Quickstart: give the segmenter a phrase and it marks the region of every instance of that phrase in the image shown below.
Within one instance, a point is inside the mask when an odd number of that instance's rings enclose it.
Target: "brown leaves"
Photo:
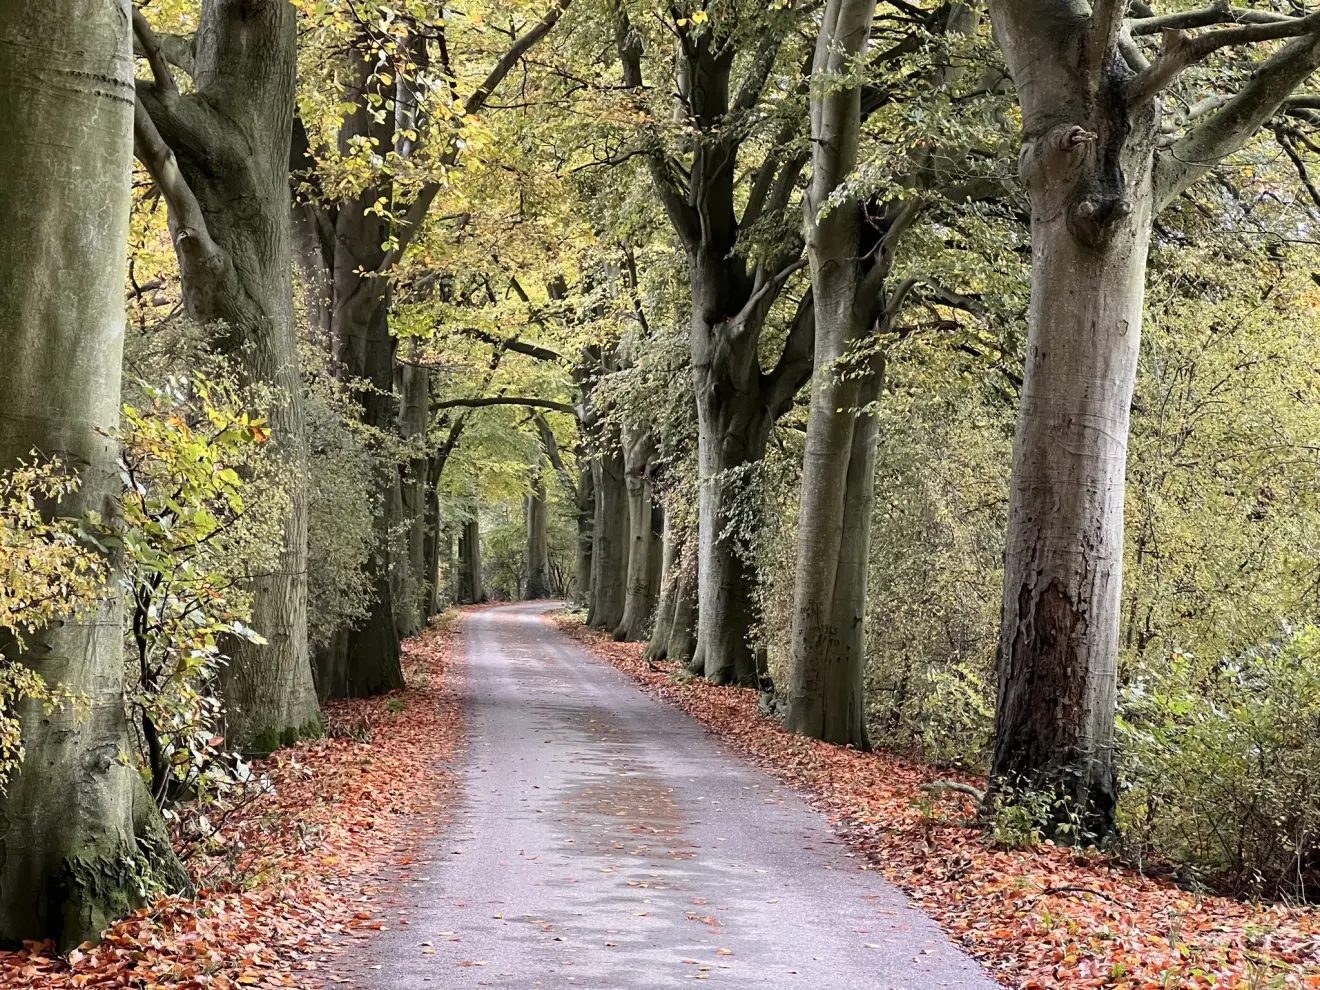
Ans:
[[[434,831],[441,826],[441,807],[453,784],[446,766],[462,733],[461,712],[450,661],[452,633],[432,628],[408,643],[404,660],[409,687],[388,697],[329,703],[330,718],[371,724],[373,741],[370,745],[346,739],[318,739],[279,751],[254,769],[272,775],[275,790],[226,820],[215,852],[188,864],[196,877],[228,877],[190,902],[168,897],[114,925],[97,947],[86,943],[62,960],[49,944],[28,943],[21,952],[0,953],[0,990],[131,987],[149,990],[235,990],[239,988],[310,988],[348,981],[324,971],[349,940],[381,925],[371,909],[379,880],[372,873],[408,871],[413,846],[422,836],[419,821]],[[403,700],[409,717],[392,717],[389,704]]]
[[[878,870],[907,893],[1001,981],[1020,990],[1103,987],[1119,990],[1164,990],[1170,988],[1320,987],[1320,911],[1273,905],[1253,905],[1186,892],[1169,883],[1139,876],[1108,860],[1049,845],[1028,852],[994,849],[980,830],[968,826],[974,807],[963,795],[951,795],[933,809],[920,787],[936,778],[935,770],[885,753],[866,754],[791,735],[757,713],[757,695],[753,690],[717,687],[699,679],[684,683],[651,668],[641,656],[646,644],[613,643],[564,617],[553,617],[555,625],[634,678],[650,692],[678,705],[769,773],[801,789],[859,854],[859,868]]]

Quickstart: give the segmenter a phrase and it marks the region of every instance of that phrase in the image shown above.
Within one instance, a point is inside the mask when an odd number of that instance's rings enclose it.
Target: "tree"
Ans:
[[[1030,199],[1033,267],[1025,377],[1014,448],[1001,629],[993,776],[1001,788],[1049,791],[1060,797],[1060,819],[1074,818],[1101,838],[1112,832],[1116,799],[1113,746],[1122,580],[1124,478],[1130,409],[1140,341],[1147,251],[1155,218],[1217,164],[1243,146],[1320,64],[1320,15],[1301,16],[1218,6],[1157,16],[1114,0],[1098,0],[1094,9],[1068,0],[992,1],[989,10],[1017,91],[1024,126],[1019,175]],[[1291,38],[1258,62],[1242,56],[1211,71],[1207,62],[1215,52]],[[1160,33],[1163,47],[1151,60],[1142,42]],[[1191,35],[1188,30],[1223,24],[1234,25]]]
[[[869,749],[862,694],[865,613],[876,434],[875,420],[865,407],[877,397],[882,377],[877,355],[862,356],[860,369],[842,365],[883,318],[888,304],[881,289],[893,257],[893,244],[916,211],[915,203],[895,205],[879,239],[862,203],[848,196],[832,201],[857,165],[862,115],[861,83],[857,72],[869,38],[875,0],[829,0],[817,41],[811,96],[812,175],[803,206],[815,305],[815,376],[806,438],[798,538],[787,729],[833,742]]]
[[[293,126],[297,48],[296,12],[288,0],[206,0],[193,38],[158,37],[139,10],[132,15],[137,43],[153,74],[136,82],[135,151],[169,206],[169,220],[189,316],[213,331],[212,348],[231,357],[249,381],[270,385],[275,391],[269,415],[277,458],[283,463],[290,503],[283,529],[283,552],[275,571],[250,574],[254,604],[253,622],[268,646],[231,637],[221,675],[230,743],[263,754],[304,735],[319,734],[321,723],[307,647],[307,451],[294,317],[288,173]],[[192,76],[191,91],[181,92],[173,75],[176,67]]]
[[[119,485],[113,432],[119,420],[121,350],[124,336],[124,288],[131,188],[133,89],[129,2],[86,0],[56,5],[30,0],[0,1],[0,174],[0,341],[6,357],[0,368],[0,469],[8,470],[37,451],[77,472],[80,485],[62,501],[41,506],[47,517],[93,512],[113,521]],[[187,885],[137,768],[116,758],[130,749],[125,713],[120,600],[112,582],[101,606],[67,616],[19,639],[6,635],[0,667],[22,665],[67,700],[49,712],[35,696],[17,702],[25,758],[0,798],[0,944],[52,937],[63,951],[98,935],[111,921],[140,904],[144,859],[153,859],[157,877],[177,890]],[[33,86],[34,78],[49,78],[53,85]]]
[[[551,597],[549,565],[549,549],[547,527],[548,504],[545,483],[537,468],[531,480],[531,489],[525,500],[525,513],[527,532],[527,580],[523,597],[527,600],[537,600]]]
[[[794,32],[809,10],[810,4],[730,3],[716,8],[664,5],[645,12],[676,43],[674,52],[652,52],[627,2],[612,0],[623,85],[634,92],[647,122],[638,140],[654,187],[685,253],[690,299],[692,373],[698,408],[700,493],[700,599],[695,667],[717,682],[753,683],[757,677],[756,663],[746,638],[753,621],[752,570],[725,534],[731,521],[733,476],[762,460],[772,427],[810,376],[814,322],[809,292],[794,307],[782,347],[770,371],[761,366],[762,336],[773,308],[791,277],[804,266],[796,237],[776,237],[750,257],[743,242],[758,225],[771,227],[793,198],[806,156],[792,140],[800,129],[791,113],[795,100],[769,101],[767,86],[781,62],[798,59]],[[648,92],[674,93],[672,108],[652,104]],[[757,141],[769,145],[753,167],[740,160],[757,152]],[[647,87],[645,67],[666,78]],[[768,141],[762,132],[768,122],[781,126]],[[735,88],[735,64],[743,70]]]
[[[330,296],[317,309],[329,314],[328,336],[344,376],[360,384],[365,423],[385,437],[394,433],[402,397],[395,390],[397,339],[391,328],[396,275],[466,147],[463,135],[507,75],[554,29],[572,0],[554,0],[541,18],[522,29],[462,98],[458,88],[469,81],[466,65],[455,66],[447,33],[452,12],[398,14],[389,5],[370,3],[366,7],[328,8],[323,15],[335,66],[347,55],[349,81],[342,94],[327,75],[327,119],[342,106],[349,112],[310,138],[311,154],[319,166],[309,177],[309,204],[300,215],[309,228],[304,237],[323,269],[314,279]],[[403,489],[396,469],[382,473],[377,550],[369,564],[375,598],[366,622],[338,637],[338,655],[323,658],[328,667],[349,667],[355,690],[378,693],[402,686],[398,632],[409,625],[396,619],[394,568],[410,565],[391,552],[391,532],[405,523]],[[434,46],[443,84],[428,92],[418,79],[431,64]],[[347,54],[338,48],[344,27],[354,40]]]
[[[660,547],[653,530],[654,500],[651,474],[655,457],[655,445],[646,429],[625,426],[621,432],[628,517],[628,533],[625,599],[624,611],[613,633],[617,641],[644,641],[659,585],[652,576],[657,567]]]

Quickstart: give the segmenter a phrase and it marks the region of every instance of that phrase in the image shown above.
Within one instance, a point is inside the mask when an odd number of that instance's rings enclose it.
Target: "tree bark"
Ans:
[[[628,429],[623,431],[625,480],[628,515],[628,540],[624,612],[613,632],[616,641],[639,641],[644,639],[654,606],[657,587],[652,578],[658,553],[653,531],[653,488],[650,477],[650,467],[655,455],[655,448],[648,433]]]
[[[283,525],[282,550],[276,572],[248,576],[253,596],[253,625],[269,643],[262,647],[235,636],[225,643],[230,662],[221,668],[220,683],[226,706],[226,735],[231,744],[258,755],[322,729],[307,648],[307,457],[293,303],[289,166],[294,114],[296,59],[296,14],[290,3],[207,0],[191,55],[194,92],[181,97],[172,82],[159,78],[137,84],[138,99],[174,159],[194,203],[170,196],[169,161],[162,163],[145,120],[137,131],[138,153],[166,194],[189,315],[215,330],[213,347],[231,356],[248,380],[273,385],[277,393],[269,413],[275,455],[284,465],[290,508]],[[195,205],[204,228],[194,230],[188,207]]]
[[[464,522],[458,544],[458,579],[457,598],[460,603],[469,604],[477,604],[486,601],[483,579],[479,519],[473,518]]]
[[[626,602],[628,551],[628,506],[624,459],[618,447],[617,428],[607,428],[604,432],[603,444],[592,463],[595,506],[592,553],[592,604],[588,623],[593,627],[612,632],[622,619]]]
[[[699,544],[700,574],[697,642],[692,667],[717,684],[755,685],[758,678],[754,656],[746,637],[754,621],[754,570],[727,533],[733,521],[732,504],[735,492],[731,473],[763,459],[774,417],[760,395],[735,379],[731,371],[736,359],[716,356],[727,348],[703,322],[694,332],[694,351],[700,354],[693,367],[699,417]]]
[[[595,501],[594,474],[591,462],[580,446],[578,456],[579,470],[577,490],[577,532],[576,577],[578,598],[589,610],[593,607],[592,585],[594,541]]]
[[[538,470],[533,476],[531,493],[525,499],[525,514],[527,530],[527,585],[523,596],[525,600],[538,600],[553,597],[549,568],[548,521],[548,508],[545,484]]]
[[[656,662],[667,659],[668,643],[672,630],[677,598],[676,593],[679,573],[678,562],[681,549],[681,529],[675,527],[672,514],[666,510],[661,541],[661,559],[659,581],[659,600],[657,605],[655,621],[644,656],[649,661]]]
[[[396,626],[401,637],[410,636],[422,627],[428,617],[425,603],[428,572],[426,550],[429,459],[423,455],[409,459],[401,468],[401,490],[403,517],[407,527],[406,561],[397,568],[396,597],[399,606],[396,610]],[[410,363],[401,366],[402,414],[400,418],[400,431],[405,441],[417,444],[424,440],[429,424],[430,377],[428,368]]]
[[[0,470],[8,470],[37,450],[77,471],[82,486],[59,506],[60,515],[76,516],[91,509],[113,520],[120,488],[112,433],[119,423],[121,355],[125,323],[123,300],[132,172],[133,66],[129,3],[82,0],[58,5],[34,0],[0,0],[0,188],[0,396]],[[145,853],[172,890],[188,884],[170,849],[159,816],[135,767],[117,758],[131,749],[124,708],[121,609],[113,573],[103,606],[93,614],[61,620],[25,639],[25,648],[7,643],[1,663],[23,664],[46,682],[85,700],[46,712],[38,699],[15,705],[26,756],[0,796],[0,946],[17,947],[21,940],[54,938],[60,951],[69,950],[141,904],[137,872]]]
[[[861,87],[820,85],[811,98],[812,177],[804,202],[805,232],[816,310],[815,362],[816,368],[805,446],[797,550],[786,729],[826,741],[869,750],[863,691],[866,598],[876,434],[875,420],[863,408],[879,394],[879,369],[840,366],[875,326],[880,313],[872,273],[883,275],[893,248],[882,239],[880,251],[862,250],[864,213],[854,197],[825,208],[857,165],[861,120]],[[876,0],[829,0],[819,34],[814,69],[819,80],[843,75],[866,49]]]

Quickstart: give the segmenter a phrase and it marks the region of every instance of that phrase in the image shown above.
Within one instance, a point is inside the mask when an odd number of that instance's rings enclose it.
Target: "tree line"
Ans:
[[[1310,178],[1320,17],[1301,8],[1213,6],[1162,13],[1136,1],[911,4],[903,0],[477,0],[464,4],[289,0],[0,0],[1,333],[10,357],[0,368],[6,591],[0,756],[9,778],[0,805],[0,940],[49,937],[74,946],[155,890],[188,887],[164,823],[179,805],[241,785],[243,759],[325,731],[318,702],[402,688],[401,644],[452,601],[483,601],[492,580],[508,595],[576,597],[592,624],[717,683],[755,687],[791,732],[864,750],[909,720],[911,692],[951,691],[974,716],[939,737],[987,736],[961,753],[989,767],[987,809],[1030,810],[1029,831],[1103,844],[1114,840],[1124,793],[1170,800],[1119,779],[1119,733],[1132,753],[1229,751],[1185,715],[1140,717],[1188,669],[1187,698],[1229,691],[1225,663],[1188,660],[1196,649],[1251,653],[1252,690],[1307,698],[1304,646],[1277,631],[1315,619],[1309,539],[1310,237],[1320,199]],[[1249,562],[1257,621],[1231,636],[1191,629],[1196,615],[1243,592]],[[1218,518],[1225,548],[1180,571],[1177,538]],[[1247,426],[1202,440],[1238,382],[1259,400]],[[940,664],[919,665],[918,615],[943,626]],[[1207,467],[1194,500],[1172,488],[1196,453]],[[917,589],[955,567],[967,562],[958,592]],[[981,509],[956,508],[978,484],[990,494]],[[1218,382],[1196,377],[1222,359]]]

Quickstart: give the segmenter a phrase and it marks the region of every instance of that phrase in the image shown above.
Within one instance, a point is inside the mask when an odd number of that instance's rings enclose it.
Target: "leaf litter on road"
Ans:
[[[922,786],[948,774],[892,754],[861,752],[795,736],[758,712],[758,692],[677,677],[678,667],[658,669],[643,658],[645,643],[616,643],[570,616],[550,613],[547,620],[641,684],[651,694],[681,708],[749,760],[801,792],[829,818],[836,832],[852,847],[862,869],[876,869],[907,894],[1002,983],[1023,990],[1173,990],[1177,988],[1320,988],[1320,910],[1276,904],[1256,904],[1189,892],[1167,881],[1144,877],[1104,857],[1046,844],[1034,850],[999,850],[971,823],[975,808],[967,797],[953,793],[934,810]]]

